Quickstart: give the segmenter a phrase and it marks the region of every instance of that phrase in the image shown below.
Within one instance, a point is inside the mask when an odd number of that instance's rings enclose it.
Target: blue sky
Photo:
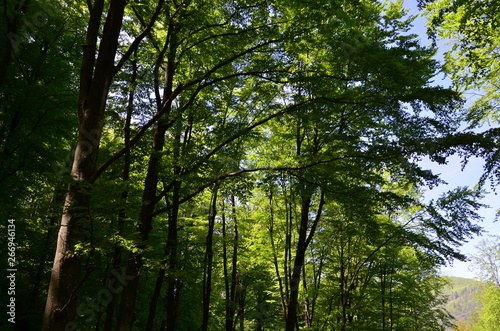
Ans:
[[[437,174],[441,174],[441,178],[449,184],[441,185],[436,188],[427,191],[424,195],[426,199],[436,199],[443,193],[454,188],[461,186],[465,186],[474,187],[483,173],[483,168],[484,162],[480,159],[475,158],[470,160],[465,168],[462,170],[461,161],[459,157],[452,157],[446,165],[440,165],[424,160],[422,164]],[[475,247],[486,235],[491,234],[500,235],[498,224],[494,222],[496,211],[499,207],[498,198],[494,192],[492,192],[486,195],[482,202],[492,208],[481,209],[480,213],[484,220],[480,225],[488,232],[483,236],[477,237],[462,246],[460,250],[463,254],[472,255],[478,253]],[[475,273],[470,268],[470,263],[466,262],[455,261],[452,265],[441,269],[442,274],[448,276],[471,278],[475,278]],[[420,17],[415,20],[413,32],[421,36],[421,44],[428,44],[428,40],[425,34],[425,19]],[[418,14],[417,0],[405,0],[405,7],[410,9],[410,14]],[[436,78],[436,84],[445,86],[449,85],[449,81],[443,80]],[[486,189],[492,191],[488,182]]]

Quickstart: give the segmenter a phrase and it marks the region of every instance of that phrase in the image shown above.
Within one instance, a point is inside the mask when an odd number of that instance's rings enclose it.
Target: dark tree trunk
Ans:
[[[177,313],[177,309],[180,296],[179,291],[181,285],[174,272],[177,270],[177,262],[178,254],[177,250],[178,240],[178,223],[179,201],[179,194],[181,183],[177,181],[174,185],[174,189],[172,202],[174,206],[172,210],[172,217],[169,218],[167,243],[168,257],[167,297],[166,298],[166,331],[174,331],[175,329]]]
[[[238,244],[239,240],[238,225],[238,220],[236,214],[236,207],[235,198],[233,194],[231,197],[232,212],[233,226],[233,246],[231,270],[231,291],[230,295],[231,307],[230,305],[231,310],[229,315],[231,319],[231,322],[234,326],[234,316],[238,300],[237,301],[238,281],[238,270],[237,266],[238,256]]]
[[[294,264],[290,279],[290,296],[287,309],[286,326],[286,331],[293,331],[298,325],[297,313],[298,303],[299,286],[301,273],[305,260],[305,256],[308,246],[311,241],[321,217],[324,201],[324,194],[322,191],[321,194],[316,216],[309,230],[309,215],[312,199],[312,195],[306,196],[302,198],[301,209],[301,215],[298,239]]]
[[[238,242],[239,238],[238,231],[238,222],[236,214],[236,207],[234,194],[231,197],[231,211],[233,223],[233,247],[231,261],[231,274],[230,279],[228,274],[227,265],[228,264],[227,257],[226,248],[224,248],[224,261],[225,271],[226,293],[226,310],[225,331],[231,331],[235,329],[235,314],[238,307],[237,289],[238,281],[238,271],[237,267],[238,253]]]
[[[216,185],[213,190],[212,199],[211,203],[209,216],[208,231],[206,239],[206,248],[204,268],[203,291],[203,308],[202,331],[207,331],[209,323],[209,313],[211,293],[212,277],[213,253],[213,235],[217,210],[216,207],[218,188]]]
[[[149,309],[148,319],[146,324],[145,331],[152,331],[154,326],[154,322],[157,308],[162,286],[165,278],[165,274],[166,268],[162,267],[159,272],[157,278],[155,285],[155,286],[151,299]]]
[[[312,318],[310,308],[310,304],[308,295],[309,295],[308,291],[307,282],[307,277],[305,268],[304,264],[302,268],[303,288],[305,296],[304,305],[304,317],[305,327],[307,328],[311,328],[312,326]]]
[[[79,126],[79,134],[71,173],[72,179],[67,191],[49,288],[42,330],[51,331],[66,330],[73,325],[76,316],[77,298],[81,283],[80,276],[83,257],[75,252],[75,246],[82,242],[88,242],[90,220],[88,216],[88,212],[91,195],[88,186],[95,171],[97,157],[104,119],[104,113],[109,86],[115,73],[114,63],[126,0],[111,0],[98,52],[96,48],[104,2],[100,0],[95,2],[91,12],[84,49],[82,66],[80,78],[80,89],[78,110]]]
[[[153,148],[154,152],[150,155],[143,193],[142,200],[143,203],[140,211],[138,228],[139,236],[139,245],[138,243],[139,252],[131,254],[128,260],[126,272],[127,276],[130,280],[124,288],[121,299],[119,308],[117,330],[120,331],[130,331],[135,320],[135,306],[139,282],[140,270],[142,266],[143,255],[142,251],[145,246],[152,228],[152,221],[156,198],[156,192],[158,181],[158,172],[161,156],[158,152],[163,150],[166,127],[161,120],[158,124],[154,136]]]
[[[273,195],[271,191],[269,199],[270,211],[270,223],[268,228],[269,232],[272,250],[273,256],[273,262],[276,274],[278,280],[280,296],[281,300],[282,311],[284,319],[286,319],[286,304],[287,300],[286,300],[284,291],[283,282],[281,275],[280,276],[279,266],[276,248],[274,237],[274,204]]]
[[[135,306],[139,284],[139,276],[143,261],[143,255],[142,251],[145,246],[152,228],[153,215],[157,200],[157,187],[159,180],[159,172],[162,156],[161,152],[165,145],[165,135],[169,126],[166,119],[170,113],[171,103],[166,103],[167,110],[163,108],[163,102],[158,100],[158,112],[165,111],[164,117],[159,120],[153,137],[152,152],[149,159],[147,172],[142,197],[142,204],[139,216],[138,231],[139,234],[138,253],[132,253],[128,260],[126,272],[130,281],[124,289],[120,304],[118,318],[117,331],[130,331],[135,320]],[[163,101],[169,100],[172,95],[172,91],[174,72],[175,67],[173,59],[176,51],[175,38],[172,36],[167,38],[166,44],[168,47],[168,62],[165,73]],[[174,206],[169,222],[169,235],[171,231],[170,223],[177,222],[177,217],[176,213],[179,207],[173,201]],[[161,64],[163,54],[160,54],[156,68],[158,69],[160,62]],[[174,32],[169,28],[169,34]],[[174,187],[174,197],[176,195]],[[167,250],[169,245],[167,240]]]
[[[305,197],[301,204],[301,215],[298,240],[297,245],[295,258],[291,276],[290,279],[290,296],[288,304],[286,323],[286,331],[294,331],[297,324],[297,310],[300,278],[300,274],[305,258],[306,248],[307,250],[306,242],[309,219],[309,213],[311,201],[311,197]]]

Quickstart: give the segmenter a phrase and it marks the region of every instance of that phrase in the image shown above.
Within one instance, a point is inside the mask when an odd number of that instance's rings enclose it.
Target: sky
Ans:
[[[439,165],[428,160],[423,160],[422,165],[436,173],[447,183],[425,192],[424,196],[426,200],[435,199],[444,193],[452,189],[465,186],[474,187],[483,173],[483,168],[484,162],[480,159],[475,158],[470,160],[463,170],[462,168],[461,159],[456,156],[450,158],[446,165]],[[481,202],[491,207],[481,209],[479,213],[485,219],[479,225],[483,227],[486,232],[482,235],[474,238],[460,248],[461,253],[469,256],[478,254],[476,247],[487,235],[500,235],[499,223],[495,221],[496,210],[500,208],[499,198],[492,189],[488,182],[485,187],[489,192]],[[449,276],[469,278],[476,278],[476,274],[471,268],[471,262],[466,262],[454,261],[452,265],[441,268],[441,273],[445,276]],[[412,32],[419,35],[423,45],[428,44],[428,40],[426,36],[425,19],[419,16],[414,22],[414,28]],[[404,0],[405,8],[410,9],[410,15],[419,14],[416,0]],[[435,78],[435,84],[446,86],[450,84],[448,80],[441,78]]]

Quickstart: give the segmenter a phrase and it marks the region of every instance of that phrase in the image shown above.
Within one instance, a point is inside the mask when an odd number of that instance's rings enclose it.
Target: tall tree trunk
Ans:
[[[206,249],[204,265],[203,293],[203,308],[202,331],[208,331],[209,314],[211,291],[212,276],[213,254],[213,236],[216,214],[217,212],[216,207],[218,188],[216,185],[213,190],[211,203],[210,208],[209,216],[208,231],[206,239]]]
[[[179,292],[180,288],[180,283],[176,276],[178,252],[178,223],[179,201],[179,194],[181,182],[176,182],[174,185],[174,189],[172,202],[174,206],[172,210],[172,217],[169,218],[167,243],[168,257],[168,275],[166,305],[165,304],[166,312],[166,331],[174,331],[175,329],[177,313],[177,309],[180,296]]]
[[[166,266],[169,261],[169,255],[170,249],[168,240],[165,245],[164,255],[165,259],[162,263],[162,266],[158,274],[154,290],[151,298],[148,318],[146,326],[145,331],[149,331],[153,330],[155,317],[159,299],[161,295],[161,291],[166,275],[167,268]],[[177,217],[178,212],[177,211],[178,206],[173,208],[173,213],[172,210],[169,214],[169,219],[168,224],[172,224],[175,222],[170,219],[173,217]],[[160,330],[165,330],[166,326],[165,320],[161,326]],[[168,200],[166,204],[169,204]]]
[[[231,276],[229,282],[229,287],[227,284],[226,287],[230,290],[226,294],[226,316],[225,331],[231,331],[235,329],[235,315],[238,305],[237,295],[238,273],[237,265],[238,255],[238,242],[239,238],[238,229],[238,222],[236,214],[236,206],[235,199],[234,195],[231,195],[231,211],[233,223],[233,248],[231,260]],[[227,278],[227,271],[226,273],[226,280]]]
[[[319,265],[317,271],[314,267],[314,292],[312,296],[312,301],[310,309],[310,320],[311,326],[314,320],[316,304],[318,297],[320,293],[321,282],[323,278],[322,271],[324,263],[324,257],[320,258]]]
[[[138,229],[139,234],[138,253],[132,253],[128,260],[126,272],[127,278],[130,280],[124,288],[121,299],[119,308],[117,330],[120,331],[130,331],[135,320],[135,306],[139,282],[140,271],[143,261],[143,254],[142,250],[144,249],[150,233],[152,229],[152,222],[156,199],[157,199],[156,193],[158,182],[158,172],[160,163],[161,155],[158,151],[162,151],[164,146],[166,126],[163,121],[160,121],[156,128],[153,140],[153,148],[154,152],[150,155],[143,193],[142,200],[142,206],[140,211]]]
[[[307,328],[311,328],[312,326],[312,318],[310,310],[310,306],[308,289],[307,284],[307,277],[305,267],[303,264],[302,268],[303,288],[305,297],[304,304],[304,317],[305,327]]]
[[[134,103],[136,87],[137,71],[137,59],[136,61],[137,52],[135,52],[132,62],[132,71],[127,109],[127,113],[124,128],[123,127],[124,135],[124,146],[127,146],[130,141],[131,135],[131,127],[132,115],[134,108]],[[120,199],[122,207],[119,210],[117,226],[118,234],[122,236],[125,226],[126,210],[126,206],[128,198],[128,188],[126,188],[122,191]],[[104,330],[112,330],[115,310],[115,306],[117,301],[118,292],[112,296],[106,310],[106,317],[104,325]],[[124,183],[128,183],[130,178],[131,158],[130,150],[126,150],[124,157],[124,161],[122,179]],[[122,249],[120,245],[116,245],[112,261],[113,271],[120,270],[122,266]]]
[[[288,202],[285,197],[286,218],[285,220],[286,224],[285,226],[286,230],[284,260],[284,277],[285,299],[286,301],[284,311],[284,317],[286,321],[288,314],[288,304],[290,297],[290,281],[291,269],[290,265],[292,260],[292,239],[294,216],[293,211],[294,203],[292,200],[292,192],[290,188],[290,192],[288,195]],[[283,191],[286,198],[286,193],[287,192],[286,185],[283,185]]]
[[[290,277],[290,297],[288,303],[286,323],[286,331],[294,331],[297,324],[297,310],[300,278],[300,274],[305,258],[306,248],[307,250],[306,243],[307,233],[309,221],[309,213],[311,201],[311,196],[303,198],[301,205],[301,215],[298,240],[292,273]]]
[[[238,243],[239,239],[238,228],[238,222],[236,214],[236,207],[235,198],[233,194],[231,197],[232,210],[233,228],[233,244],[232,261],[231,268],[232,266],[231,275],[231,292],[230,299],[232,303],[232,315],[229,316],[234,316],[235,310],[237,302],[236,297],[237,299],[238,270],[237,266],[238,256]],[[234,317],[232,318],[234,321]]]
[[[276,274],[278,280],[281,305],[282,307],[283,318],[286,319],[286,305],[287,301],[285,297],[284,289],[283,285],[283,281],[280,273],[278,260],[276,247],[274,237],[274,201],[272,191],[271,191],[269,199],[270,213],[270,223],[268,228],[269,232],[272,250],[273,256],[273,262]]]
[[[312,195],[307,195],[302,198],[299,232],[295,258],[290,280],[290,296],[287,309],[286,326],[286,331],[293,331],[296,326],[298,327],[297,312],[300,277],[302,268],[304,264],[307,248],[313,237],[321,217],[324,204],[324,192],[321,192],[320,199],[316,215],[309,230],[309,216],[312,198]]]
[[[386,330],[386,297],[387,275],[387,268],[386,264],[381,265],[380,278],[380,286],[381,294],[380,292],[381,298],[381,324],[382,330]]]
[[[153,214],[157,200],[157,187],[159,180],[158,174],[162,157],[162,153],[165,143],[165,135],[168,128],[167,118],[170,114],[171,108],[171,103],[166,103],[166,109],[164,117],[159,120],[154,133],[152,149],[149,160],[142,198],[142,204],[139,216],[138,231],[139,234],[138,253],[132,253],[128,261],[126,273],[130,281],[124,289],[120,303],[119,312],[119,319],[116,331],[128,331],[132,328],[135,318],[135,306],[139,284],[139,276],[143,261],[143,250],[146,245],[152,226]],[[168,53],[164,80],[163,97],[161,101],[157,99],[158,111],[162,110],[164,101],[169,100],[172,95],[175,66],[174,59],[177,47],[175,32],[171,26],[168,28],[168,35],[165,44],[165,48]],[[174,206],[169,222],[177,222],[177,215],[175,214],[178,209],[173,201]],[[163,60],[163,53],[159,55],[155,71],[158,69]],[[174,197],[176,195],[174,186]],[[169,226],[169,234],[171,229]]]
[[[350,238],[348,238],[346,243],[341,242],[340,247],[340,260],[341,262],[340,269],[339,290],[340,294],[339,305],[339,309],[341,313],[338,319],[338,324],[340,324],[340,330],[344,331],[346,327],[348,318],[349,292],[349,287],[348,289],[350,279],[348,270],[349,266],[348,258],[349,252],[345,252],[346,249],[349,250],[350,242],[349,244]]]
[[[226,299],[225,297],[226,302],[225,321],[226,329],[228,322],[228,303],[230,296],[230,281],[228,267],[229,261],[228,263],[227,240],[227,228],[226,215],[224,199],[222,199],[222,233],[223,239],[222,243],[223,247],[222,251],[223,263],[223,271],[225,291]]]
[[[106,101],[110,84],[115,73],[114,63],[126,2],[125,0],[111,0],[98,51],[97,44],[104,1],[99,0],[94,3],[91,11],[83,55],[83,59],[80,77],[80,88],[78,109],[79,127],[79,134],[71,172],[72,180],[67,191],[58,239],[45,310],[42,330],[51,331],[66,330],[75,323],[78,292],[81,286],[80,276],[82,261],[82,256],[75,252],[75,246],[82,242],[89,242],[88,233],[89,221],[88,212],[91,195],[88,186],[95,171],[98,151],[102,131]]]
[[[246,289],[242,286],[240,286],[237,293],[236,298],[238,302],[238,307],[239,307],[237,316],[239,319],[239,331],[243,331],[245,330],[244,326],[245,316],[246,296]]]
[[[159,270],[153,293],[151,297],[151,299],[149,307],[149,312],[147,321],[146,326],[144,330],[147,331],[152,331],[154,326],[154,322],[157,308],[162,286],[165,278],[165,273],[166,269],[163,267]]]

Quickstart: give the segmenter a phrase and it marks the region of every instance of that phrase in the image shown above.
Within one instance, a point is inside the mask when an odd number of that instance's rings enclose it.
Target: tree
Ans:
[[[472,263],[471,268],[476,271],[476,275],[481,281],[498,286],[500,286],[500,241],[498,236],[489,236],[489,238],[483,240],[475,247],[479,254],[470,256]]]
[[[500,23],[499,7],[497,1],[484,0],[472,2],[460,0],[424,1],[420,0],[420,4],[425,7],[425,14],[428,20],[428,32],[435,39],[445,39],[451,41],[451,49],[445,52],[445,70],[451,77],[456,86],[463,91],[476,91],[479,97],[475,98],[473,106],[469,110],[468,118],[472,125],[477,125],[483,121],[492,120],[498,123],[498,101],[500,91],[498,87],[499,53],[499,40],[497,34],[497,29]]]
[[[74,46],[80,39],[81,26],[75,17],[70,17],[66,8],[60,3],[41,1],[14,1],[1,3],[2,20],[0,27],[0,93],[2,100],[0,107],[0,214],[1,220],[16,219],[18,238],[18,264],[25,270],[21,277],[27,282],[23,285],[23,291],[18,293],[19,314],[26,316],[18,321],[18,326],[27,329],[39,328],[40,308],[44,303],[45,276],[48,268],[47,261],[49,253],[53,248],[55,228],[64,198],[64,190],[67,183],[68,164],[72,160],[71,145],[75,138],[76,114],[71,111],[76,103],[77,98],[75,77],[77,73],[75,67],[79,62],[79,54]]]
[[[424,207],[415,191],[439,183],[439,177],[421,168],[416,159],[425,154],[442,163],[449,154],[464,148],[487,150],[495,138],[454,134],[459,125],[456,116],[457,93],[429,84],[440,66],[433,58],[435,48],[419,46],[400,2],[382,4],[376,1],[259,1],[207,0],[126,2],[121,0],[76,2],[53,5],[58,14],[46,21],[47,30],[22,30],[23,17],[33,16],[33,1],[3,4],[10,25],[1,29],[26,33],[25,53],[9,58],[8,43],[2,59],[2,93],[8,96],[1,115],[0,148],[8,158],[0,160],[3,202],[15,202],[6,214],[23,220],[25,265],[37,265],[25,278],[36,285],[29,291],[47,297],[43,330],[60,330],[70,328],[130,330],[144,324],[148,330],[205,329],[270,329],[387,328],[391,325],[425,325],[423,319],[437,323],[447,318],[432,309],[440,283],[431,270],[451,257],[460,257],[455,247],[479,230],[474,225],[477,196],[464,188]],[[52,135],[37,126],[45,119],[24,106],[34,100],[22,96],[27,87],[48,99],[41,108],[62,126]],[[52,158],[63,161],[73,139],[76,146],[74,157],[68,157],[69,170],[59,166],[52,172],[34,161]],[[59,227],[59,234],[51,276],[43,277],[48,268],[45,250],[53,245],[51,229]],[[29,127],[34,127],[42,141],[29,137]],[[76,63],[81,66],[80,77],[71,70]],[[417,279],[422,285],[406,296]],[[47,284],[49,293],[35,291]],[[67,96],[62,86],[72,87]],[[79,107],[72,113],[71,101]],[[52,51],[50,60],[43,52]]]
[[[495,328],[500,321],[500,316],[499,311],[500,307],[499,303],[500,295],[500,288],[495,285],[489,285],[484,288],[481,293],[479,299],[480,308],[478,308],[475,312],[477,315],[476,319],[473,325],[473,330],[482,331],[490,330]]]
[[[471,256],[472,265],[479,279],[486,283],[483,288],[479,296],[479,307],[475,311],[475,319],[473,325],[473,330],[483,331],[492,329],[496,327],[500,321],[499,309],[500,289],[499,269],[500,265],[500,246],[498,236],[490,236],[490,238],[482,240],[476,247],[480,254]]]
[[[96,0],[93,4],[89,2],[87,8],[89,15],[85,43],[83,49],[79,82],[78,113],[79,123],[78,138],[70,174],[72,182],[68,186],[58,239],[48,294],[43,326],[42,330],[63,330],[75,319],[77,296],[81,285],[80,274],[82,257],[77,248],[79,244],[88,240],[90,222],[89,217],[90,198],[89,185],[95,181],[97,157],[104,124],[106,104],[110,86],[114,77],[154,23],[157,14],[152,16],[150,26],[145,28],[144,34],[140,34],[115,67],[115,58],[117,53],[122,23],[125,12],[126,1],[116,0],[111,1],[108,9],[104,13],[104,1]],[[100,32],[102,16],[106,17],[101,37]]]

